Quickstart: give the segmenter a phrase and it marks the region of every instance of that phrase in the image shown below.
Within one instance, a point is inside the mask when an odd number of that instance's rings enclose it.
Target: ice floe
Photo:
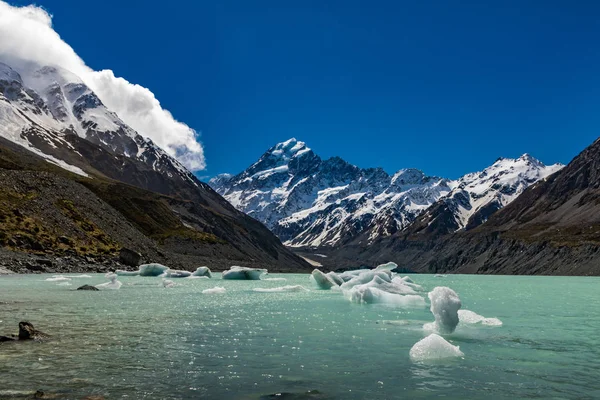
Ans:
[[[113,273],[108,273],[104,276],[110,281],[105,283],[96,285],[95,287],[102,290],[104,289],[117,290],[122,286],[121,282],[117,280],[117,275]]]
[[[458,312],[461,307],[461,301],[455,291],[447,287],[436,287],[428,294],[431,304],[430,310],[434,316],[435,322],[431,324],[426,324],[424,328],[430,330],[434,330],[442,334],[448,334],[454,332],[459,322]]]
[[[174,281],[163,278],[161,283],[164,288],[172,288],[176,286],[176,285]]]
[[[46,278],[45,280],[51,282],[70,281],[71,279],[71,278],[64,276],[60,275],[56,275],[50,278]]]
[[[135,271],[132,271],[120,270],[119,269],[115,271],[116,275],[121,276],[138,276],[140,275],[140,271],[139,270]]]
[[[316,284],[319,289],[327,290],[332,288],[334,286],[340,286],[332,280],[329,276],[318,269],[314,269],[311,274],[310,279]]]
[[[192,276],[192,273],[188,271],[180,270],[175,270],[169,269],[164,272],[164,273],[160,275],[161,277],[174,278],[186,278]]]
[[[226,289],[223,287],[215,286],[217,287],[202,290],[202,294],[222,294],[226,293]]]
[[[232,266],[229,270],[222,272],[222,279],[231,280],[260,280],[262,275],[267,274],[267,269],[247,268],[249,267]]]
[[[198,267],[192,274],[192,276],[199,277],[203,277],[212,278],[212,274],[210,269],[208,267],[204,266],[200,267]]]
[[[459,320],[461,324],[480,324],[488,326],[502,326],[503,324],[501,320],[497,318],[487,318],[480,315],[472,311],[468,310],[458,310],[458,314]]]
[[[139,269],[139,275],[141,276],[145,276],[156,277],[161,275],[166,272],[169,268],[163,265],[156,263],[151,263],[149,264],[145,264],[140,266]]]
[[[409,355],[412,361],[418,361],[437,360],[457,357],[463,357],[464,355],[458,346],[453,345],[437,334],[433,333],[416,343],[410,350]]]
[[[256,292],[267,293],[271,293],[294,292],[307,292],[310,290],[300,285],[288,285],[286,286],[271,288],[255,288],[252,290]]]

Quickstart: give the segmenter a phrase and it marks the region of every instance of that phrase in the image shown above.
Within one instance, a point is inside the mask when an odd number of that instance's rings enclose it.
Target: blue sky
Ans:
[[[263,0],[247,1],[121,1],[41,0],[36,2],[54,15],[54,28],[93,69],[112,69],[117,75],[151,89],[162,104],[179,120],[201,132],[208,167],[197,175],[210,176],[224,172],[237,173],[248,166],[273,144],[296,136],[324,157],[337,155],[361,167],[381,166],[389,172],[412,166],[431,174],[453,178],[485,167],[499,157],[517,157],[526,151],[547,163],[567,162],[600,135],[600,3],[563,1],[313,1]],[[30,1],[9,1],[18,6]]]

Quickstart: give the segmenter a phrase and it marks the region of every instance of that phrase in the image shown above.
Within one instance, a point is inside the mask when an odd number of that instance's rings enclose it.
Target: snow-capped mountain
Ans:
[[[560,169],[561,165],[546,166],[527,154],[517,159],[501,159],[481,172],[468,174],[457,180],[428,176],[416,169],[403,169],[390,176],[380,168],[361,169],[337,157],[323,160],[301,141],[290,139],[271,148],[255,163],[238,175],[219,175],[208,183],[236,207],[263,222],[289,246],[302,247],[325,247],[343,244],[357,238],[365,245],[381,237],[389,236],[408,227],[421,215],[427,215],[433,221],[442,209],[449,210],[452,223],[448,228],[449,232],[473,227],[485,221],[490,214],[516,198],[526,187]]]
[[[391,176],[379,168],[362,169],[350,164],[338,157],[323,160],[302,142],[295,139],[290,139],[271,148],[255,163],[237,176],[221,175],[211,180],[210,184],[237,208],[262,221],[269,227],[289,246],[330,246],[342,243],[369,229],[373,229],[373,237],[392,234],[406,226],[420,213],[452,189],[447,180],[426,175],[421,171],[413,169],[401,170]]]
[[[526,188],[560,170],[565,165],[557,164],[547,166],[527,153],[516,159],[499,158],[494,164],[480,172],[466,174],[458,180],[452,182],[453,189],[448,195],[440,199],[425,212],[418,217],[408,229],[411,233],[426,232],[435,236],[443,235],[462,230],[469,230],[482,224],[494,213],[507,205],[517,198]]]
[[[183,180],[197,184],[192,174],[185,169],[180,163],[157,146],[149,139],[143,137],[127,125],[114,113],[107,109],[99,98],[74,74],[58,67],[29,64],[20,67],[18,71],[4,63],[0,62],[0,136],[20,145],[54,163],[73,172],[87,176],[89,172],[90,160],[84,153],[82,139],[98,146],[112,156],[122,157],[168,178]],[[114,171],[105,171],[100,160],[92,165],[97,171],[114,175]],[[128,162],[122,162],[122,176],[132,167]]]
[[[68,71],[54,66],[43,66],[22,62],[16,67],[0,60],[0,168],[19,170],[32,168],[36,172],[49,172],[46,180],[61,180],[74,181],[71,197],[84,198],[92,190],[100,197],[93,207],[105,201],[104,206],[117,209],[127,223],[132,223],[139,231],[126,237],[117,232],[112,240],[122,245],[135,239],[136,235],[162,249],[157,254],[189,267],[203,257],[210,257],[210,262],[220,262],[222,266],[243,263],[259,266],[270,265],[283,270],[309,268],[309,264],[289,251],[266,227],[236,209],[206,184],[200,181],[179,162],[150,140],[133,129],[105,105],[99,97],[75,75]],[[54,168],[47,168],[42,159],[90,179],[82,179]],[[27,190],[36,193],[44,193],[38,185],[41,180],[31,182]],[[47,245],[54,249],[56,242]]]

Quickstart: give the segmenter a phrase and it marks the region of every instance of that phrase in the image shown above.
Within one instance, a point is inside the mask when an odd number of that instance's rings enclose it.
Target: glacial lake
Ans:
[[[463,307],[484,316],[499,318],[504,324],[499,327],[460,323],[456,331],[444,337],[463,352],[465,357],[415,363],[408,355],[412,346],[428,334],[421,327],[434,319],[428,308],[407,309],[350,303],[340,292],[317,290],[306,274],[270,274],[265,278],[280,278],[284,280],[222,281],[217,273],[213,279],[173,279],[178,286],[164,289],[160,278],[138,277],[118,277],[123,284],[120,290],[95,292],[73,291],[78,285],[107,283],[102,274],[91,274],[92,278],[72,278],[70,287],[46,280],[52,275],[0,276],[0,334],[16,333],[18,322],[25,319],[54,338],[47,342],[0,343],[0,399],[29,398],[38,389],[65,399],[77,399],[95,394],[110,399],[258,399],[262,398],[299,399],[466,399],[595,399],[600,398],[600,278],[449,275],[445,278],[428,275],[412,275],[413,280],[428,291],[437,286],[448,286],[459,294]],[[286,285],[302,285],[311,290],[306,292],[260,293],[253,288],[274,288]],[[203,289],[224,286],[225,294],[202,294]],[[267,396],[278,393],[298,393],[298,396]],[[313,395],[299,396],[311,390]]]

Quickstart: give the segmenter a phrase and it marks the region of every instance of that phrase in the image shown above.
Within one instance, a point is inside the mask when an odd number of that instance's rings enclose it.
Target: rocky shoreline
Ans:
[[[0,248],[0,275],[13,273],[26,274],[55,273],[70,273],[93,272],[102,273],[119,269],[132,269],[134,268],[120,262],[113,257],[94,258],[79,256],[64,256],[42,255],[9,251]]]

